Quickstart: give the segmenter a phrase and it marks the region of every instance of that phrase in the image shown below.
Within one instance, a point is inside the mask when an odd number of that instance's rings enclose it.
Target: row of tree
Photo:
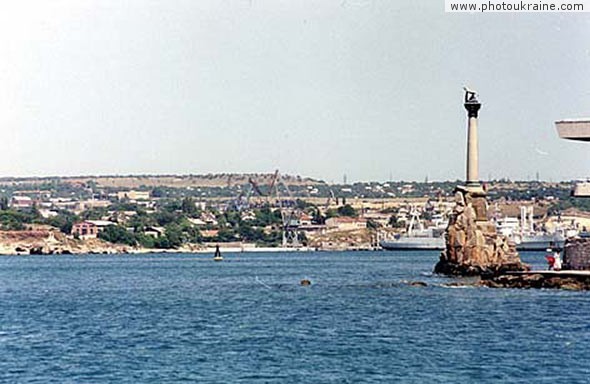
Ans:
[[[251,209],[246,216],[238,210],[228,210],[220,212],[210,208],[206,215],[215,217],[216,223],[207,224],[198,228],[190,220],[202,217],[204,212],[199,209],[191,197],[185,197],[181,199],[162,199],[152,211],[137,204],[126,201],[118,201],[106,208],[93,208],[83,211],[78,215],[66,210],[59,211],[56,216],[44,218],[35,206],[29,210],[19,210],[11,209],[6,198],[0,200],[0,230],[25,230],[33,224],[41,224],[53,226],[66,234],[70,234],[74,223],[79,221],[108,219],[118,224],[109,226],[99,234],[100,238],[110,242],[152,248],[176,248],[186,243],[217,242],[227,242],[238,241],[251,242],[264,246],[274,246],[280,244],[282,237],[283,222],[280,211],[267,205]],[[299,200],[295,202],[297,209],[310,215],[314,224],[323,224],[327,218],[337,216],[358,216],[357,212],[349,205],[328,210],[324,217],[315,205]],[[161,232],[161,236],[151,236],[146,234],[155,228]],[[202,230],[217,230],[214,236],[204,236]]]

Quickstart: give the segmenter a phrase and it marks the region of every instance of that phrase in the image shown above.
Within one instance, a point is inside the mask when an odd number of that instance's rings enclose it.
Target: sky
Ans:
[[[0,2],[0,176],[19,176],[143,174],[269,173],[275,171],[317,178],[330,182],[357,181],[416,180],[453,180],[465,178],[466,114],[462,104],[464,84],[476,89],[483,105],[479,116],[480,178],[524,179],[565,180],[590,177],[590,144],[559,140],[553,121],[590,116],[590,13],[510,13],[486,14],[444,13],[444,1],[388,0],[257,0],[59,1]]]

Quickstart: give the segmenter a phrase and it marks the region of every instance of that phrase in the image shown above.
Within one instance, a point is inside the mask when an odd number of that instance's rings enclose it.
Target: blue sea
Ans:
[[[430,274],[439,252],[383,252],[240,253],[226,254],[224,262],[212,262],[212,255],[192,255],[182,254],[0,257],[0,383],[467,383],[590,383],[590,293],[546,290],[517,290],[443,286],[454,280]],[[543,253],[528,253],[522,258],[543,267]],[[411,287],[409,281],[424,281],[428,287]],[[310,279],[312,286],[300,286],[301,279]]]

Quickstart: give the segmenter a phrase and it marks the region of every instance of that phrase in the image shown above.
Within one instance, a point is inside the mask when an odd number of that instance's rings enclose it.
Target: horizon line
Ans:
[[[150,173],[106,174],[52,175],[43,176],[37,175],[16,176],[12,175],[8,176],[0,176],[0,181],[17,180],[34,180],[69,179],[92,178],[131,178],[154,177],[158,178],[169,177],[182,177],[180,178],[214,176],[218,177],[241,176],[272,176],[275,172],[221,172],[217,173],[210,172],[206,173]],[[460,178],[440,180],[440,179],[428,179],[423,180],[413,179],[368,180],[361,181],[359,180],[345,183],[335,182],[329,182],[324,179],[320,179],[313,177],[296,174],[279,174],[283,177],[298,178],[330,185],[352,185],[356,183],[377,183],[402,182],[426,184],[435,183],[458,182],[466,182]],[[552,180],[518,179],[514,179],[507,177],[498,178],[483,180],[479,181],[483,183],[490,182],[541,182],[558,183],[588,181],[584,178]]]

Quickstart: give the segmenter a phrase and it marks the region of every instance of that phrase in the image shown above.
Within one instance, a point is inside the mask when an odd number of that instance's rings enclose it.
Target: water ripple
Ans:
[[[430,383],[462,382],[519,383],[587,382],[590,375],[590,331],[589,327],[590,293],[559,291],[445,287],[451,280],[430,274],[438,253],[366,252],[359,253],[225,254],[226,263],[215,263],[203,255],[153,255],[141,256],[115,255],[9,258],[0,258],[0,383],[78,383],[82,382],[153,383],[170,382],[231,383],[381,383],[385,382]],[[410,281],[426,281],[427,287],[411,287]],[[307,287],[298,285],[303,277],[313,283]],[[543,263],[542,254],[527,256]]]

